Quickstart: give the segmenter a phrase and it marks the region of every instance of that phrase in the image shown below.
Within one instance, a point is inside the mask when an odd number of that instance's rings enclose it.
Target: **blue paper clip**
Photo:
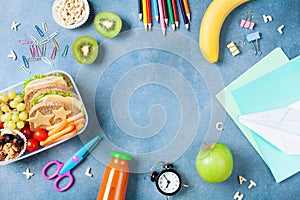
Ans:
[[[64,58],[66,58],[68,51],[69,47],[70,46],[66,45],[63,51],[62,56]]]
[[[41,37],[44,37],[44,33],[43,32],[38,25],[35,25],[35,27],[37,31]]]
[[[22,56],[22,57],[24,64],[25,67],[27,68],[31,67],[29,65],[29,63],[26,57],[24,56]]]

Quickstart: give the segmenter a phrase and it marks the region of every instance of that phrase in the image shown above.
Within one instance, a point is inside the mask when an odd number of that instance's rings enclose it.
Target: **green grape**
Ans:
[[[7,123],[6,121],[7,127],[8,129],[12,130],[16,129],[16,123],[12,121],[8,121]]]
[[[14,100],[13,100],[9,102],[9,106],[12,108],[16,108],[18,106],[18,102]]]
[[[16,93],[14,90],[9,90],[7,94],[7,97],[12,100],[13,99],[15,98],[17,94]]]
[[[18,111],[24,111],[26,109],[26,105],[23,103],[19,103],[16,108]]]
[[[19,95],[17,95],[14,99],[14,101],[16,101],[20,103],[23,101],[23,97]]]
[[[18,122],[19,120],[19,114],[17,113],[13,113],[15,114],[12,114],[11,120],[15,122]]]
[[[5,122],[9,122],[11,119],[12,115],[11,114],[7,112],[7,113],[4,114],[5,118],[4,117],[5,121]]]
[[[0,94],[0,101],[4,102],[2,103],[7,103],[8,99],[8,96],[5,94]]]
[[[0,118],[1,122],[5,122],[5,114],[2,114]]]
[[[25,121],[28,117],[28,113],[25,111],[21,111],[23,112],[19,113],[19,119],[23,121]]]
[[[9,112],[9,106],[5,104],[2,104],[1,106],[1,110],[4,112]]]
[[[16,125],[18,129],[22,129],[25,125],[24,121],[18,121],[16,124]]]

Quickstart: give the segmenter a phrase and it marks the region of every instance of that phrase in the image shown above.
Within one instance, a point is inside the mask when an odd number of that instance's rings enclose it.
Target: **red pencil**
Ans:
[[[148,27],[151,31],[152,24],[152,20],[151,5],[150,0],[146,0],[147,18]]]
[[[177,29],[179,26],[179,20],[177,8],[176,0],[172,0],[172,6],[174,18],[175,24]]]

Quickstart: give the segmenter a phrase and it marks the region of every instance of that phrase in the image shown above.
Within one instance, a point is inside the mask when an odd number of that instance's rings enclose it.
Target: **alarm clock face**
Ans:
[[[180,176],[177,171],[176,171],[172,169],[165,169],[167,170],[163,170],[158,176],[156,182],[157,189],[163,194],[168,196],[176,194],[179,190],[182,184]]]

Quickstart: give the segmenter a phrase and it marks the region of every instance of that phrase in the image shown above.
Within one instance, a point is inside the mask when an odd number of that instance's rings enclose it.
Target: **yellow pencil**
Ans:
[[[146,0],[142,0],[143,15],[143,21],[145,29],[145,31],[148,31],[148,27],[147,14],[147,7]]]
[[[183,0],[184,8],[186,14],[189,21],[191,21],[191,16],[189,6],[188,0]]]

